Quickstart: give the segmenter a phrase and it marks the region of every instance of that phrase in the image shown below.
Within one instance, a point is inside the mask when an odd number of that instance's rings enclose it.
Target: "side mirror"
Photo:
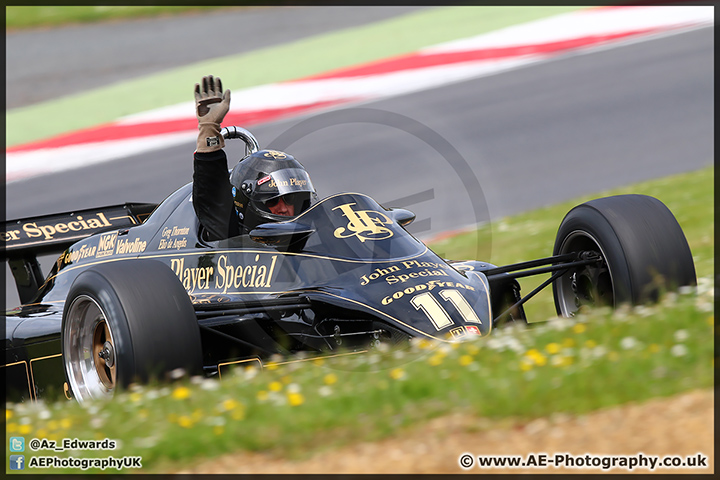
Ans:
[[[259,225],[248,234],[253,241],[269,246],[289,246],[305,239],[317,230],[306,225],[293,222],[282,222],[280,223],[267,223]]]
[[[408,210],[399,208],[395,208],[390,210],[387,214],[390,218],[399,224],[400,226],[405,227],[414,221],[416,217],[414,213]]]

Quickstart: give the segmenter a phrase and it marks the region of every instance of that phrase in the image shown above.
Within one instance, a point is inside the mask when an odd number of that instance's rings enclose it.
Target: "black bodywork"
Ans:
[[[536,292],[521,299],[516,276],[554,271],[564,272],[571,266],[598,262],[597,258],[555,257],[502,268],[479,261],[454,262],[443,260],[403,228],[415,218],[411,211],[386,209],[364,194],[339,194],[323,199],[291,221],[261,225],[249,234],[214,242],[205,241],[192,204],[192,185],[187,184],[158,205],[133,204],[6,222],[4,231],[5,255],[16,281],[23,306],[6,312],[4,371],[7,381],[7,400],[33,400],[55,392],[67,392],[61,346],[62,315],[68,292],[78,274],[96,264],[143,258],[157,259],[173,271],[191,298],[201,332],[204,374],[220,375],[227,366],[247,362],[262,363],[273,354],[290,355],[298,351],[323,352],[366,348],[382,341],[397,343],[416,336],[447,342],[470,335],[485,336],[501,321],[527,321],[521,304]],[[61,252],[48,276],[42,277],[37,260],[38,253]]]

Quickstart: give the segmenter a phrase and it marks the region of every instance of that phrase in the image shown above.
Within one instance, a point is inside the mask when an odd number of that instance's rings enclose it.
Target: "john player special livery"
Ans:
[[[371,348],[381,341],[399,345],[414,336],[448,342],[485,336],[503,322],[526,322],[523,304],[545,286],[552,285],[558,314],[570,317],[585,305],[635,303],[654,299],[661,289],[696,283],[689,245],[672,213],[656,199],[636,194],[592,200],[571,210],[560,225],[551,257],[500,267],[481,261],[449,261],[439,257],[404,229],[416,216],[404,209],[386,209],[364,194],[342,193],[322,199],[301,214],[284,221],[261,224],[247,234],[219,241],[208,241],[192,205],[192,185],[188,183],[159,204],[130,204],[5,222],[3,232],[6,259],[14,276],[22,305],[6,313],[4,370],[9,400],[32,400],[57,391],[81,401],[110,395],[133,382],[159,378],[179,367],[194,375],[219,376],[230,366],[252,362],[263,365],[272,354],[350,352]],[[551,273],[539,288],[522,297],[517,277]],[[248,131],[235,127],[223,130],[226,138],[244,138],[249,150],[257,151],[257,142]],[[54,252],[60,254],[49,273],[42,275],[36,256]]]

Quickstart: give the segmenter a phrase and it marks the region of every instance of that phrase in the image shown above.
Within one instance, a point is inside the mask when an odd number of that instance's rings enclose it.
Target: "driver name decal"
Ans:
[[[158,246],[158,250],[174,249],[178,250],[182,248],[186,248],[188,244],[187,236],[189,233],[189,227],[183,227],[173,226],[172,228],[164,227],[161,233],[161,238]]]
[[[273,275],[278,255],[274,255],[269,259],[260,259],[260,255],[256,255],[254,263],[250,264],[233,265],[226,255],[220,255],[217,259],[217,264],[201,266],[186,266],[186,258],[179,258],[171,259],[171,268],[182,283],[188,293],[193,293],[197,291],[212,291],[224,294],[231,290],[250,288],[271,288]]]
[[[391,225],[392,221],[384,213],[374,210],[364,210],[356,211],[351,208],[356,203],[349,203],[332,208],[333,211],[339,209],[349,222],[346,227],[338,227],[334,232],[334,237],[343,239],[355,236],[362,242],[369,240],[383,240],[391,237],[395,234],[388,228],[384,225]]]

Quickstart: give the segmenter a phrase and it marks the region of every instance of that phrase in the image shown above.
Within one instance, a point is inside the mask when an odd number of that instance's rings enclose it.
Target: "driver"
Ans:
[[[204,76],[200,84],[195,84],[195,100],[199,131],[194,159],[193,190],[192,198],[195,211],[207,233],[206,240],[219,240],[247,233],[261,223],[285,220],[304,212],[317,197],[307,171],[296,159],[287,153],[271,150],[260,150],[241,159],[228,176],[227,158],[223,149],[225,141],[220,132],[222,121],[229,110],[230,90],[223,91],[220,77]]]

